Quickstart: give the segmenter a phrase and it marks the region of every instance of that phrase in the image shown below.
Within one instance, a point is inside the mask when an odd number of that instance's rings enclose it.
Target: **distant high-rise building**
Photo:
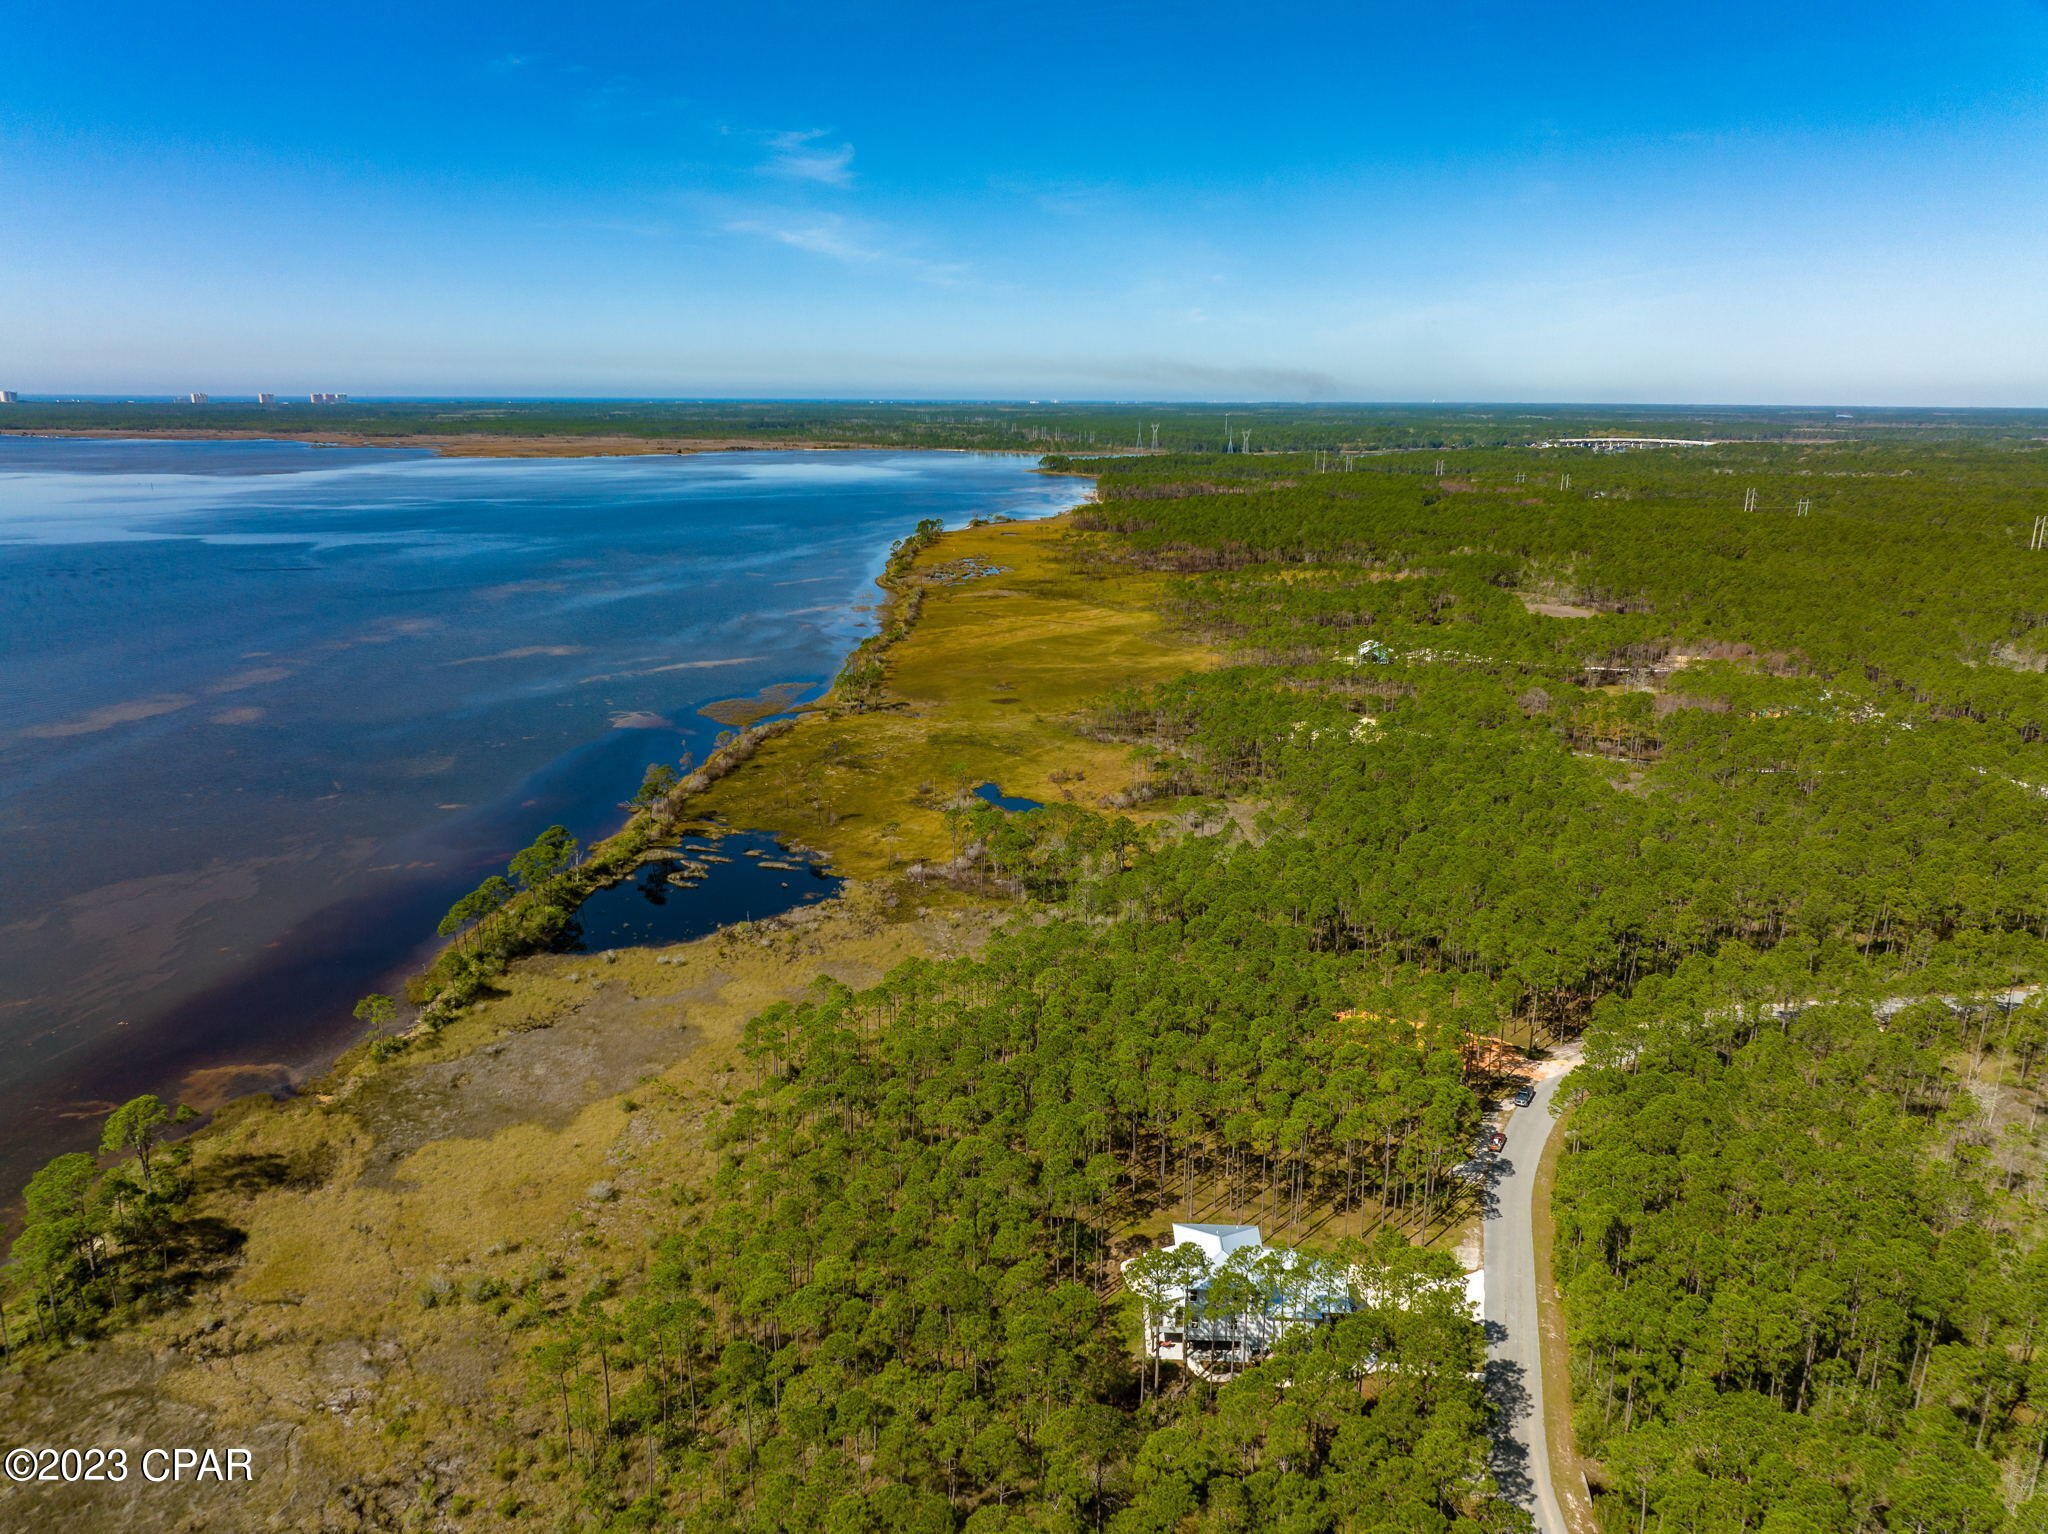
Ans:
[[[256,395],[256,400],[259,405],[275,405],[277,397],[274,393],[260,392]]]
[[[333,404],[346,402],[349,397],[345,394],[341,394],[330,392],[316,392],[308,395],[309,403],[318,404]]]
[[[204,404],[209,402],[209,394],[198,392],[193,392],[188,397],[189,403],[197,405]]]
[[[0,404],[10,404],[18,402],[18,394],[12,390],[0,390]]]

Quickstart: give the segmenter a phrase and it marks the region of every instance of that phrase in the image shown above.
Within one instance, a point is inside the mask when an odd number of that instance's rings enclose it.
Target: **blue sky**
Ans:
[[[0,35],[0,386],[38,392],[341,390],[355,394],[1427,399],[2048,404],[2048,9],[2042,0],[1660,6],[1447,0],[1424,4],[843,4],[203,3],[32,4]]]

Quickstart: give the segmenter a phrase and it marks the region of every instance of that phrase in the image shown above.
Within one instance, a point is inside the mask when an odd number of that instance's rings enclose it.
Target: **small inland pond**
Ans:
[[[658,854],[641,865],[627,880],[593,894],[578,909],[560,947],[565,951],[592,952],[631,946],[664,945],[690,941],[737,922],[767,918],[832,897],[843,881],[803,854],[793,852],[767,833],[742,831],[687,836],[674,851]]]
[[[1041,803],[1027,798],[1005,795],[994,782],[984,782],[972,791],[974,795],[989,804],[1007,811],[1020,812],[1035,810],[1043,807]]]

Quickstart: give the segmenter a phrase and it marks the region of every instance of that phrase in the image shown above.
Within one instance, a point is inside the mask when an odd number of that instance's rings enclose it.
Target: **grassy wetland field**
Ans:
[[[858,714],[824,711],[764,746],[745,771],[724,778],[690,807],[736,825],[769,829],[830,851],[833,868],[862,880],[951,854],[944,806],[965,790],[993,781],[1007,797],[1094,805],[1132,782],[1131,748],[1086,738],[1073,729],[1076,707],[1118,685],[1178,675],[1203,658],[1164,629],[1156,605],[1167,578],[1101,563],[1064,517],[1032,522],[994,523],[953,532],[920,555],[904,586],[923,595],[915,624],[889,651],[886,703]]]

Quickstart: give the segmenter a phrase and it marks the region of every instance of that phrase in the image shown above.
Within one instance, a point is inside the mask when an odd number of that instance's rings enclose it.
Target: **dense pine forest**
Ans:
[[[507,1521],[534,1477],[575,1488],[582,1527],[730,1530],[1329,1530],[1467,1534],[1529,1526],[1494,1476],[1481,1327],[1457,1307],[1414,1300],[1454,1267],[1440,1239],[1480,1211],[1468,1159],[1491,1085],[1470,1066],[1475,1035],[1539,1049],[1582,1039],[1554,1202],[1578,1452],[1607,1529],[1795,1533],[2048,1531],[2048,1197],[2042,1189],[2048,1062],[2048,709],[2048,452],[2030,439],[1771,443],[1606,454],[1491,447],[1375,459],[1335,449],[1049,462],[1104,473],[1070,545],[1079,568],[1170,572],[1168,614],[1224,664],[1096,699],[1075,727],[1128,748],[1143,773],[1120,802],[953,810],[955,858],[925,878],[1010,904],[1009,924],[975,956],[914,962],[866,991],[828,983],[755,1019],[708,1185],[680,1188],[646,1260],[586,1282],[540,1264],[523,1284],[421,1300],[489,1305],[529,1348],[545,1443],[503,1463]],[[1354,1309],[1221,1384],[1145,1364],[1117,1271],[1167,1217],[1243,1221],[1350,1263]],[[49,1324],[72,1324],[91,1255],[46,1241]]]
[[[1472,454],[1405,476],[1313,459],[1151,462],[1108,478],[1094,519],[1121,557],[1184,572],[1181,615],[1244,662],[1108,708],[1109,724],[1158,751],[1161,792],[1257,797],[1268,806],[1259,845],[1187,838],[1106,883],[1131,913],[1184,921],[1187,901],[1262,911],[1365,976],[1454,975],[1539,1033],[1584,1030],[1590,1053],[1557,1197],[1579,1432],[1612,1527],[1982,1530],[2048,1527],[2040,1324],[2048,1307],[2040,1193],[2043,1012],[2024,987],[2040,979],[2048,917],[2042,886],[2045,577],[2031,523],[2048,505],[2048,459],[2025,446],[1722,448],[1613,456]]]

